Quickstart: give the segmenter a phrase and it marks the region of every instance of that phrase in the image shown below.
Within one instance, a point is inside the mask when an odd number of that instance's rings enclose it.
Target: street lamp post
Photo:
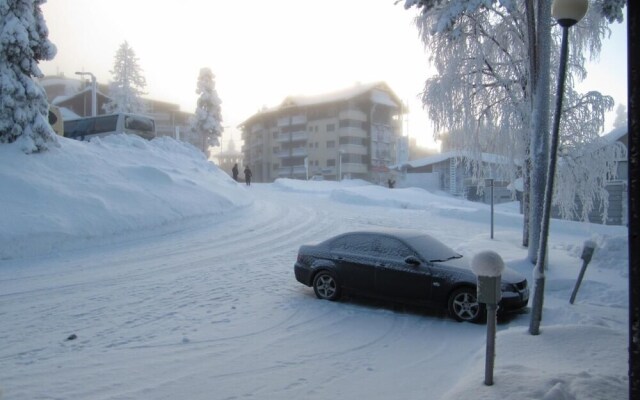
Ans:
[[[85,75],[89,75],[91,79],[91,90],[92,100],[91,113],[92,117],[97,115],[97,88],[96,77],[90,72],[75,72],[76,75],[84,76]]]
[[[547,244],[549,232],[551,206],[559,140],[559,129],[564,90],[568,49],[568,34],[569,28],[581,20],[585,15],[588,9],[588,0],[553,0],[551,13],[562,29],[562,37],[556,99],[556,104],[552,128],[550,148],[550,155],[545,190],[540,233],[540,240],[535,269],[535,288],[532,309],[532,314],[529,331],[533,335],[538,335],[542,314],[545,278],[545,266],[547,254]]]

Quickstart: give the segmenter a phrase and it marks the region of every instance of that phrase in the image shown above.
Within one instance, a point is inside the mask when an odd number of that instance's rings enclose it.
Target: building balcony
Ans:
[[[282,167],[278,168],[277,173],[279,177],[291,177],[296,175],[299,176],[306,175],[307,170],[306,169],[304,165],[298,165],[294,166]]]
[[[361,128],[351,127],[342,127],[338,129],[338,135],[341,137],[346,137],[367,138],[369,133],[365,130]]]
[[[306,174],[307,169],[306,169],[304,165],[300,165],[292,167],[293,170],[293,174],[296,175]]]
[[[367,114],[359,110],[356,110],[353,109],[349,110],[344,110],[339,112],[339,119],[342,120],[347,120],[347,119],[365,122],[367,121]]]
[[[279,127],[283,127],[293,125],[302,125],[307,123],[307,119],[306,115],[296,115],[292,116],[286,116],[278,118],[277,122],[277,126]]]
[[[291,149],[291,156],[298,157],[305,157],[308,155],[308,151],[306,147],[299,147]]]
[[[356,173],[360,174],[367,173],[368,171],[368,167],[366,164],[356,163],[342,163],[342,175],[350,173]]]
[[[295,131],[297,132],[289,133],[279,133],[276,140],[280,143],[296,142],[303,141],[307,141],[309,137],[309,133],[305,131]]]
[[[306,157],[308,154],[308,150],[304,147],[298,147],[300,148],[296,148],[284,150],[280,150],[279,152],[275,153],[275,156],[279,158],[300,157]]]
[[[309,137],[309,133],[306,131],[296,131],[291,134],[291,141],[307,141]]]
[[[302,125],[307,123],[307,116],[305,115],[297,115],[291,117],[291,125]]]
[[[341,144],[338,150],[344,154],[368,155],[368,146],[355,144]]]

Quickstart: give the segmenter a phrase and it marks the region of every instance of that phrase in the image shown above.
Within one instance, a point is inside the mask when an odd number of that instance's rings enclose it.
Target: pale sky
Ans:
[[[394,5],[395,0],[329,0],[315,1],[293,0],[208,0],[161,1],[156,0],[49,0],[42,8],[50,33],[49,37],[59,49],[55,59],[40,65],[45,74],[61,73],[74,78],[74,71],[92,72],[102,84],[110,81],[115,53],[125,39],[135,52],[147,83],[147,97],[179,104],[183,111],[194,112],[197,97],[195,90],[200,68],[209,66],[216,76],[216,89],[222,101],[223,124],[225,131],[223,147],[230,134],[239,141],[237,126],[264,106],[275,107],[287,96],[321,94],[348,87],[358,82],[384,81],[411,108],[404,131],[424,145],[433,146],[432,129],[418,97],[431,70],[413,19],[418,11],[403,9],[402,4]],[[594,73],[580,88],[584,90],[599,90],[614,97],[616,103],[626,104],[626,23],[614,28],[614,36],[605,44],[599,63],[588,67]],[[613,112],[606,120],[609,130],[615,116]]]

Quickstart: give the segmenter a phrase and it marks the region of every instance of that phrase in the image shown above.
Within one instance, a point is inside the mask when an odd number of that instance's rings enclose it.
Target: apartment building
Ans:
[[[261,182],[270,182],[283,177],[299,179],[318,177],[329,180],[337,180],[341,178],[363,179],[375,182],[384,182],[388,178],[389,166],[397,162],[396,152],[400,148],[403,106],[400,100],[384,82],[360,84],[344,90],[317,96],[289,96],[277,107],[263,110],[252,116],[240,125],[244,142],[242,149],[245,165],[249,165],[252,170],[254,180]]]

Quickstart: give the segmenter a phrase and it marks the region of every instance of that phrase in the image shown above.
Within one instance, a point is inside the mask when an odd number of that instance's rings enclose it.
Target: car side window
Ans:
[[[389,258],[398,259],[403,259],[409,256],[416,256],[415,252],[410,249],[409,247],[399,240],[394,238],[388,237],[380,237],[376,242],[377,251],[382,255]]]
[[[361,255],[370,255],[374,250],[374,240],[369,235],[363,234],[355,234],[353,235],[348,235],[337,238],[330,245],[331,251]]]

